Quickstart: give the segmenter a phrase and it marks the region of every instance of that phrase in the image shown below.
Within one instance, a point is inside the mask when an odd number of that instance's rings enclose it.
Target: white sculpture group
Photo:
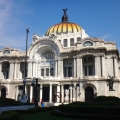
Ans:
[[[27,103],[28,99],[27,95],[25,94],[23,94],[23,90],[20,90],[19,97],[19,101],[22,103]]]

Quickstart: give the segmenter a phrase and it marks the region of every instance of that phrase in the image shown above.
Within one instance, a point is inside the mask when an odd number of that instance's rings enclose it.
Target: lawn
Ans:
[[[66,118],[54,116],[49,113],[51,112],[39,112],[41,113],[33,114],[28,114],[22,115],[20,116],[20,120],[76,120],[78,119],[70,118]],[[84,118],[84,120],[85,120],[85,119]]]

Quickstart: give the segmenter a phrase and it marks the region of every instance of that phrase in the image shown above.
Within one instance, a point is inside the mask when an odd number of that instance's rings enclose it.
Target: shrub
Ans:
[[[19,120],[19,113],[14,111],[3,111],[1,115],[0,116],[0,120]]]

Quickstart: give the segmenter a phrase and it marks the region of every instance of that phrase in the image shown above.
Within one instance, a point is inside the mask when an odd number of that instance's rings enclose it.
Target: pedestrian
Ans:
[[[41,98],[41,107],[43,107],[43,100]]]

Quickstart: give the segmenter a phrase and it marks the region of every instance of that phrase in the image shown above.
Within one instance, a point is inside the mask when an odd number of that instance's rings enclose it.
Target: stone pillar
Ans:
[[[64,87],[65,86],[61,85],[61,96],[60,100],[61,98],[61,103],[64,103]]]
[[[70,86],[70,102],[74,101],[73,100],[72,90],[72,86]]]
[[[52,84],[50,84],[50,88],[49,95],[49,102],[52,102]]]
[[[77,63],[77,78],[81,77],[80,76],[80,58],[78,58],[76,59]]]
[[[14,76],[14,63],[12,61],[10,64],[9,75],[9,79],[13,80]]]
[[[19,91],[18,90],[18,86],[15,86],[16,90],[16,94],[15,98],[16,97],[15,99],[17,102],[18,98]]]
[[[38,75],[40,78],[41,74],[40,72],[40,75],[40,76],[38,74],[38,63],[36,61],[36,65],[35,69],[36,73],[36,77],[38,77]],[[40,71],[40,67],[39,66],[39,71]]]
[[[46,77],[46,68],[44,68],[44,77]]]
[[[116,56],[114,59],[114,66],[115,74],[115,78],[118,77],[118,66]]]
[[[79,58],[80,62],[80,76],[77,76],[81,78],[83,77],[83,65],[82,58],[83,57]]]
[[[25,93],[28,97],[28,85],[26,83],[25,88]]]
[[[43,90],[43,86],[44,85],[40,84],[40,102],[42,99],[42,95],[43,91],[41,90]]]
[[[58,60],[58,76],[59,78],[63,78],[63,60]]]
[[[105,77],[106,75],[105,68],[106,70],[105,62],[105,58],[106,57],[102,56],[102,76]]]
[[[33,97],[33,86],[30,86],[30,101],[32,101]]]
[[[76,95],[76,101],[79,101],[80,95],[80,89],[78,85],[76,88],[76,93],[77,97]]]
[[[0,77],[2,74],[2,63],[0,63]]]
[[[73,102],[76,101],[76,85],[74,83],[73,94]]]
[[[56,59],[55,64],[55,76],[57,79],[58,75],[58,61]]]
[[[95,76],[97,77],[101,76],[101,71],[100,60],[100,56],[95,56]]]
[[[33,62],[33,70],[32,74],[33,72],[33,77],[36,77],[36,64],[37,63]]]
[[[74,58],[74,78],[76,78],[76,58]]]
[[[57,99],[57,103],[61,102],[60,101],[60,85],[57,85],[57,96],[58,94]]]
[[[28,63],[27,76],[28,78],[32,77],[32,62],[28,62]]]

